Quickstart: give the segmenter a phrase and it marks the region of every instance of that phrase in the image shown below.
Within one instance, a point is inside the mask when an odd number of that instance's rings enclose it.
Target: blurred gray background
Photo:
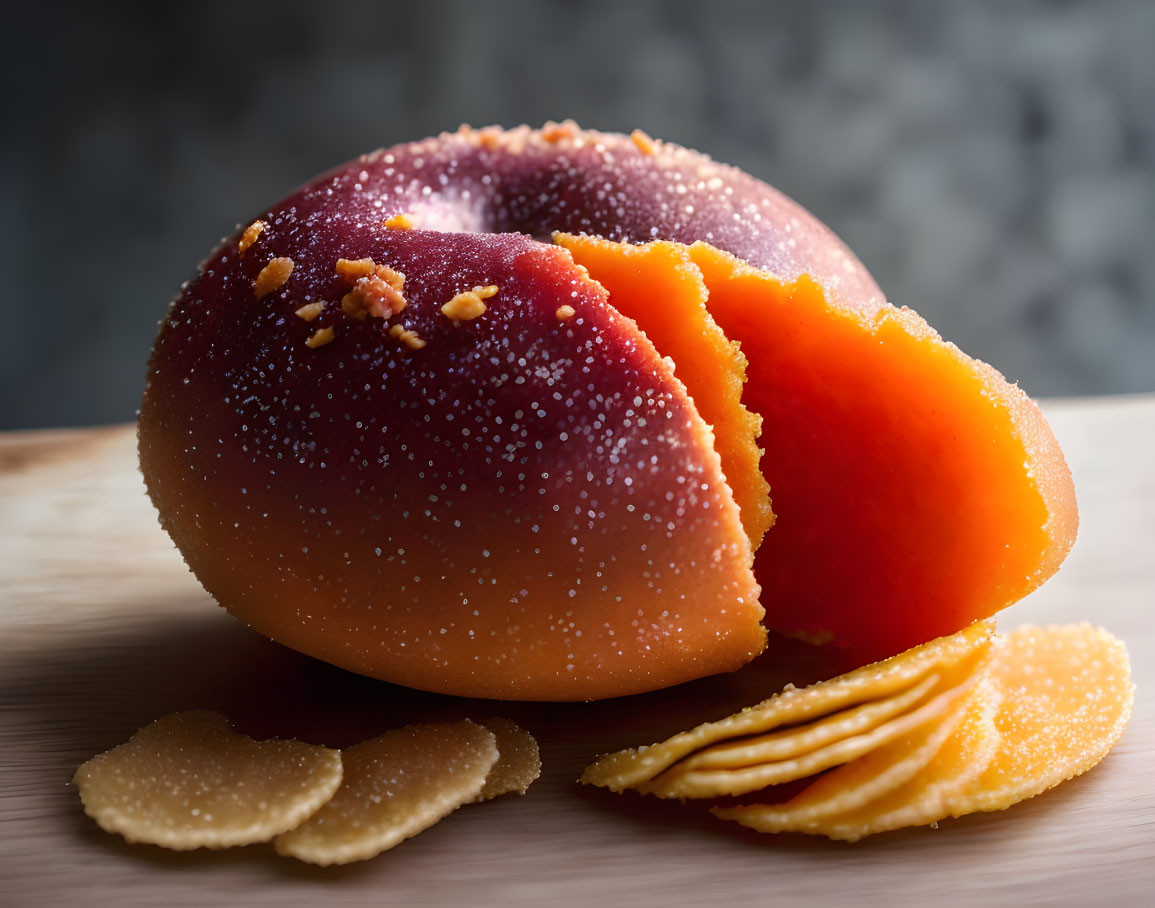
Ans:
[[[584,126],[649,134],[698,148],[771,182],[815,212],[856,250],[894,303],[916,308],[947,337],[1040,396],[1155,391],[1155,2],[643,2],[254,2],[178,4],[50,3],[3,5],[3,165],[0,169],[0,309],[7,341],[0,362],[0,428],[83,425],[131,419],[139,397],[148,349],[167,302],[218,238],[312,174],[364,151],[471,123],[511,125],[572,117]]]

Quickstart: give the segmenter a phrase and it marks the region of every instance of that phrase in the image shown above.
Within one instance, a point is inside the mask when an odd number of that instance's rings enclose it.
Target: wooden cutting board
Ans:
[[[226,615],[198,586],[159,527],[138,478],[132,427],[0,435],[0,904],[440,905],[905,905],[931,902],[1155,905],[1155,462],[1155,396],[1053,402],[1045,407],[1074,470],[1083,519],[1079,540],[1062,571],[1039,591],[1001,615],[1000,625],[1094,620],[1128,642],[1139,687],[1133,720],[1118,748],[1094,772],[1005,813],[973,816],[846,845],[802,836],[760,837],[691,809],[578,787],[573,781],[595,753],[647,742],[767,696],[786,682],[807,683],[829,671],[806,647],[782,645],[740,673],[620,701],[569,705],[484,703],[423,694],[354,676],[269,643]],[[326,871],[279,858],[267,847],[181,854],[128,844],[99,830],[83,813],[69,779],[77,764],[166,712],[189,708],[219,708],[255,735],[293,735],[341,746],[419,717],[506,714],[535,732],[543,748],[544,774],[527,795],[464,808],[439,825],[373,861]]]

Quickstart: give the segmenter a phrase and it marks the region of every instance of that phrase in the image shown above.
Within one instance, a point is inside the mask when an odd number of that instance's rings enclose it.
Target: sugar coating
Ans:
[[[275,257],[270,259],[258,274],[253,284],[253,289],[257,298],[261,298],[282,287],[290,277],[294,268],[294,260],[287,257]]]
[[[790,759],[770,761],[736,769],[685,770],[676,765],[639,790],[665,798],[699,799],[741,795],[770,786],[807,778],[834,767],[849,763],[891,743],[941,725],[960,709],[977,678],[973,671],[966,671],[962,678],[948,676],[932,698],[913,709],[863,733],[838,740],[828,745]]]
[[[847,838],[870,834],[895,821],[903,825],[919,811],[940,810],[948,781],[959,785],[960,763],[966,765],[972,778],[982,771],[982,761],[993,755],[993,719],[1002,693],[992,681],[983,677],[942,721],[925,725],[911,733],[815,779],[802,793],[781,804],[715,808],[711,811],[720,818],[733,820],[762,832],[809,832]],[[948,756],[974,746],[976,738],[984,742],[984,747],[974,747],[966,761]]]
[[[1085,623],[1065,626],[1023,626],[1003,636],[990,674],[1004,694],[995,722],[1001,742],[995,757],[978,781],[949,801],[954,817],[976,811],[1000,810],[1038,794],[1095,766],[1118,741],[1130,717],[1134,694],[1129,658],[1124,644],[1104,630]]]
[[[137,732],[128,742],[85,762],[73,776],[86,811],[104,830],[119,834],[131,842],[154,844],[177,850],[229,847],[265,841],[300,824],[328,801],[341,783],[343,762],[338,751],[293,740],[257,741],[232,731],[228,719],[212,711],[192,711],[166,715]]]
[[[490,771],[478,800],[487,800],[508,793],[524,794],[532,783],[539,777],[541,770],[540,752],[536,741],[531,734],[510,720],[503,718],[488,718],[478,722],[495,735],[499,758]]]
[[[457,808],[478,798],[499,755],[494,733],[468,720],[456,722],[413,725],[387,732],[378,737],[346,749],[342,754],[345,771],[343,782],[330,801],[303,824],[275,839],[277,853],[324,866],[349,863],[371,858],[436,823]]]
[[[979,656],[990,648],[994,621],[982,621],[974,624],[960,632],[928,642],[889,659],[863,667],[850,673],[800,689],[790,688],[762,702],[721,720],[704,724],[655,745],[629,749],[604,756],[587,768],[579,781],[620,791],[647,783],[689,754],[715,743],[755,734],[764,734],[782,726],[808,722],[852,706],[871,703],[909,689],[930,675]]]

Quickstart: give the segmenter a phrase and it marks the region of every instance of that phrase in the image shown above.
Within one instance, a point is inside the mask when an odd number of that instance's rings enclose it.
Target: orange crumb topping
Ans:
[[[394,325],[390,328],[389,335],[392,337],[399,340],[410,349],[417,350],[426,346],[426,341],[422,339],[412,330],[406,329],[399,325]]]
[[[476,286],[471,290],[458,294],[440,308],[442,313],[449,318],[459,321],[466,321],[475,319],[484,314],[487,308],[483,301],[495,295],[498,289],[494,284],[486,286]]]
[[[543,140],[550,143],[556,143],[565,139],[571,139],[577,136],[580,130],[577,124],[572,120],[567,120],[560,123],[551,121],[546,123],[542,128],[540,134]]]
[[[302,306],[295,311],[296,316],[306,321],[313,321],[320,315],[325,306],[325,302],[312,302]]]
[[[408,230],[412,229],[416,226],[416,222],[413,216],[407,213],[399,213],[390,217],[383,222],[383,226],[387,229]]]
[[[377,265],[375,271],[376,276],[387,283],[399,292],[403,290],[405,279],[404,273],[395,270],[385,265]]]
[[[331,342],[334,338],[334,330],[330,327],[326,327],[317,330],[310,338],[306,340],[306,346],[313,349],[323,346]]]
[[[257,297],[261,298],[283,286],[293,271],[294,263],[291,258],[283,257],[277,257],[271,259],[260,272],[254,282],[254,291]]]
[[[556,310],[555,313],[556,318],[560,321],[565,321],[573,317],[576,313],[575,309],[569,305],[563,305]]]
[[[656,144],[650,136],[640,129],[635,129],[631,134],[631,138],[636,146],[646,155],[654,155],[657,150]]]
[[[484,149],[492,151],[498,149],[502,142],[502,131],[493,127],[485,127],[476,133],[477,141],[478,145]]]
[[[375,262],[370,258],[365,258],[354,260],[339,258],[335,267],[337,275],[350,282],[354,282],[375,272]]]
[[[351,291],[343,296],[341,303],[342,309],[345,314],[359,320],[366,318],[367,313],[363,305],[362,297],[356,291]]]
[[[262,220],[256,220],[246,227],[241,236],[238,242],[237,248],[239,253],[244,253],[257,240],[260,235],[267,227],[267,223]]]

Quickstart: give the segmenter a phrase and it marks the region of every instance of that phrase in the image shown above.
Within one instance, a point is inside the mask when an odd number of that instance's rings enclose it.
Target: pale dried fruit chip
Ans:
[[[526,731],[506,718],[487,718],[479,723],[494,734],[498,751],[498,759],[491,769],[478,799],[482,801],[513,792],[524,794],[532,783],[540,776],[541,764],[539,748],[535,739]]]
[[[1003,691],[1002,705],[995,720],[1000,736],[999,750],[981,778],[951,801],[951,813],[957,817],[970,812],[1000,810],[1036,795],[1095,766],[1118,741],[1130,717],[1134,694],[1129,658],[1124,644],[1105,630],[1086,624],[1019,628],[1004,636],[991,669],[991,676]]]
[[[791,688],[765,701],[719,721],[704,724],[657,744],[605,755],[586,769],[580,781],[618,791],[643,786],[691,753],[722,741],[752,735],[764,734],[784,726],[809,722],[837,711],[879,700],[906,691],[932,673],[947,671],[960,663],[989,649],[994,628],[993,620],[974,624],[960,632],[928,642],[889,659],[869,665],[845,675],[801,689]]]
[[[342,759],[338,751],[293,740],[258,741],[232,731],[228,719],[211,711],[190,711],[164,716],[139,731],[126,743],[88,760],[73,776],[86,811],[104,830],[119,834],[131,842],[150,843],[178,850],[228,847],[265,841],[300,824],[330,799],[342,780]]]
[[[796,797],[781,804],[712,809],[713,814],[762,832],[804,832],[852,841],[874,833],[907,826],[928,824],[948,816],[947,800],[980,775],[996,753],[999,737],[993,721],[1002,696],[1000,689],[990,678],[984,678],[971,690],[964,708],[941,725],[924,728],[914,735],[884,747],[819,778]]]
[[[740,739],[712,746],[696,753],[677,764],[678,770],[738,769],[801,756],[835,742],[871,731],[890,719],[905,712],[925,698],[940,683],[941,677],[935,672],[901,693],[835,713],[812,722],[779,730],[766,735]]]
[[[684,771],[679,764],[638,790],[665,798],[698,799],[741,795],[773,785],[800,780],[860,758],[887,744],[943,723],[954,713],[961,711],[967,694],[977,679],[974,668],[968,662],[966,671],[943,682],[925,703],[862,734],[851,736],[797,757],[730,770],[725,769]]]
[[[346,749],[342,754],[345,770],[344,781],[334,797],[303,825],[275,839],[277,853],[320,865],[344,864],[371,858],[436,823],[458,807],[477,799],[485,787],[487,776],[499,757],[494,733],[466,719],[458,722],[413,725],[387,732],[378,737]]]

